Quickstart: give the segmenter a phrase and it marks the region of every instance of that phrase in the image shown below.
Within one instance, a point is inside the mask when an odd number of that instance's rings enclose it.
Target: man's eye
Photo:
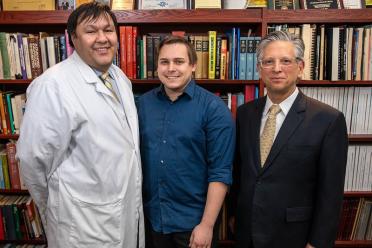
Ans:
[[[183,64],[185,62],[183,61],[175,61],[176,64],[179,65]]]
[[[168,61],[160,61],[160,64],[164,65],[168,64]]]
[[[291,64],[292,61],[289,59],[282,59],[281,62],[282,64],[287,65]]]
[[[106,29],[105,32],[112,33],[110,32],[114,32],[114,30],[110,29]]]
[[[87,30],[86,33],[91,34],[95,33],[95,31],[93,30]]]
[[[272,60],[264,60],[263,63],[265,65],[271,65],[275,62]]]

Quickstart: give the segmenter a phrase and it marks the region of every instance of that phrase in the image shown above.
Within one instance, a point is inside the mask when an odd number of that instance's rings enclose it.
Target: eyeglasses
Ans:
[[[270,58],[268,59],[264,59],[260,61],[260,64],[263,69],[272,69],[275,67],[276,63],[276,61],[279,61],[279,66],[280,64],[281,68],[289,68],[298,62],[299,59],[295,58],[289,59],[291,58],[284,58],[276,59]]]

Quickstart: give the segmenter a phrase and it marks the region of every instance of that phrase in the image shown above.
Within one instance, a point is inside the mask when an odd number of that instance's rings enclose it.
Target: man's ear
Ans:
[[[197,64],[193,64],[192,67],[192,72],[195,72],[197,67]]]
[[[71,33],[71,40],[75,48],[75,42],[76,38],[77,38],[75,33]]]
[[[299,66],[299,70],[298,77],[300,79],[302,79],[305,65],[305,62],[303,61],[299,61],[298,66]]]

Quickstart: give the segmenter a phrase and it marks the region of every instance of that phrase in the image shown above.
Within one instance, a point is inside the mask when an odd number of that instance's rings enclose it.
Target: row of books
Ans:
[[[257,86],[251,85],[246,85],[244,89],[244,92],[233,93],[229,92],[228,93],[222,94],[219,92],[215,92],[216,95],[220,96],[223,101],[227,104],[227,106],[230,110],[234,119],[236,118],[236,116],[237,108],[241,105],[245,103],[253,100],[259,97],[258,91],[259,91]]]
[[[37,209],[35,204],[30,196],[18,196],[0,195],[0,240],[29,240],[40,239],[45,236],[40,217]]]
[[[208,33],[191,34],[187,34],[183,31],[174,31],[172,34],[185,37],[194,45],[198,59],[195,75],[195,79],[230,79],[253,80],[258,80],[259,77],[256,68],[256,48],[261,38],[256,36],[252,36],[250,31],[243,34],[240,29],[233,27],[225,33],[219,33],[216,31],[208,31]],[[128,77],[133,78],[144,79],[157,78],[157,74],[156,69],[157,65],[158,45],[163,38],[171,34],[168,33],[154,33],[139,35],[139,29],[135,26],[120,26],[120,67],[125,72]]]
[[[368,7],[371,5],[360,1],[341,0],[325,1],[320,1],[316,2],[307,0],[299,1],[300,0],[286,1],[273,0],[263,1],[229,0],[180,0],[176,1],[172,0],[155,1],[151,0],[95,0],[111,6],[115,10],[148,9],[198,9],[202,8],[225,9],[239,9],[263,7],[267,7],[270,9],[314,9],[318,8],[327,9],[331,8],[335,9],[346,8],[358,9]],[[3,0],[4,10],[52,10],[56,9],[65,10],[73,9],[80,5],[80,4],[93,1],[94,0],[39,0],[27,1],[26,6],[20,7],[16,4],[19,4],[21,0]]]
[[[330,80],[334,81],[341,80],[372,80],[372,26],[370,25],[360,27],[347,25],[337,26],[330,26],[313,24],[293,25],[275,25],[268,27],[268,33],[277,30],[285,30],[297,35],[301,36],[305,44],[305,67],[303,80]]]
[[[372,191],[372,145],[349,145],[348,152],[347,165],[346,169],[344,191]]]
[[[337,236],[337,240],[372,240],[372,199],[366,198],[347,198],[343,200],[343,205],[341,214],[341,218],[339,226],[339,230]]]
[[[305,43],[305,68],[303,80],[372,80],[372,26],[358,27],[347,26],[333,27],[328,27],[324,25],[304,24],[300,26],[278,25],[269,27],[269,32],[275,30],[287,30],[302,37]],[[255,80],[259,78],[256,68],[256,48],[261,38],[252,35],[250,29],[246,32],[234,27],[223,33],[211,30],[207,33],[191,34],[186,34],[182,31],[176,31],[172,34],[184,36],[195,46],[198,62],[195,74],[195,79],[230,79]],[[41,31],[38,35],[33,34],[11,33],[0,32],[0,79],[28,79],[35,78],[49,67],[63,60],[72,53],[73,48],[69,46],[67,34],[49,34]],[[157,64],[157,47],[160,41],[170,33],[152,33],[140,35],[137,26],[120,26],[120,52],[114,62],[131,78],[146,79],[157,78],[156,68]]]
[[[339,110],[344,113],[349,133],[352,134],[372,134],[372,87],[355,87],[351,86],[349,87],[301,87],[301,90],[308,96],[323,102]]]
[[[15,159],[16,149],[16,145],[13,140],[4,145],[2,144],[0,148],[0,189],[12,189],[16,190],[27,189],[23,182],[22,178],[20,175],[19,161]]]
[[[26,97],[25,93],[21,93],[10,91],[4,92],[0,91],[0,133],[5,134],[19,134],[20,127],[23,117],[25,109],[25,105]]]
[[[71,54],[73,50],[69,45],[67,32],[64,34],[55,34],[51,35],[42,31],[37,35],[32,34],[14,33],[10,33],[0,32],[0,79],[30,79],[35,78],[48,68],[65,59]]]

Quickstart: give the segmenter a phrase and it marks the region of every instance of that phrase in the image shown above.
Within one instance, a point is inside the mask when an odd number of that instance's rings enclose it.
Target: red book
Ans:
[[[21,189],[20,178],[20,176],[18,168],[17,161],[15,157],[16,151],[16,147],[15,143],[12,143],[10,142],[6,144],[6,149],[8,160],[9,173],[11,184],[11,189]]]
[[[126,52],[126,62],[127,75],[129,78],[133,78],[133,30],[132,26],[125,26],[126,42],[125,46]]]
[[[237,105],[237,96],[234,94],[232,94],[231,97],[231,110],[233,118],[236,119]]]
[[[246,85],[245,88],[245,103],[249,102],[250,101],[254,100],[255,86],[253,85]]]
[[[120,66],[122,71],[127,75],[127,71],[126,66],[127,62],[126,47],[126,39],[125,26],[121,26],[119,27],[120,47]]]
[[[136,79],[137,77],[137,55],[137,36],[138,31],[136,26],[133,26],[132,29],[133,34],[132,41],[132,62],[132,69],[133,75],[132,73],[132,78]]]

